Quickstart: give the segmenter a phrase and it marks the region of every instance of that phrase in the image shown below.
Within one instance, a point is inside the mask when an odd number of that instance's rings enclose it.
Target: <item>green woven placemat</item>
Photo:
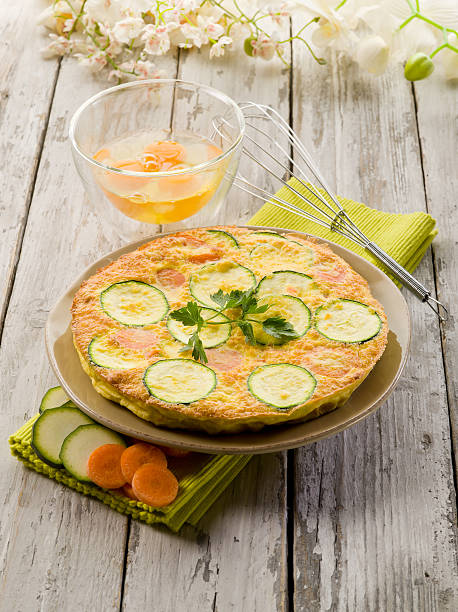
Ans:
[[[31,447],[32,427],[39,415],[35,415],[8,439],[12,454],[20,460],[28,467],[77,491],[95,498],[119,512],[148,524],[163,523],[176,532],[186,522],[195,525],[209,508],[249,461],[252,456],[242,455],[220,455],[210,456],[192,454],[192,466],[187,465],[190,459],[170,459],[169,464],[179,480],[179,493],[175,501],[165,508],[155,509],[145,504],[102,489],[95,485],[78,481],[64,469],[52,468],[39,459]]]

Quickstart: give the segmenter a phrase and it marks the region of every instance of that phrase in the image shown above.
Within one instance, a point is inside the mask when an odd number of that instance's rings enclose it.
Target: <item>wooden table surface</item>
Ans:
[[[0,6],[0,142],[1,146],[0,211],[1,436],[0,515],[0,611],[143,611],[327,611],[458,610],[456,527],[457,359],[458,331],[454,326],[458,306],[457,247],[457,88],[436,75],[412,86],[398,68],[379,78],[361,75],[350,62],[336,59],[327,67],[318,67],[300,45],[293,47],[291,71],[277,64],[251,60],[237,52],[210,63],[206,53],[185,52],[157,61],[170,75],[210,84],[241,100],[251,99],[275,105],[302,136],[338,193],[387,211],[406,212],[426,210],[438,219],[439,235],[418,269],[418,278],[451,306],[451,319],[442,330],[430,310],[405,291],[412,315],[413,339],[410,360],[394,393],[378,412],[342,434],[295,451],[256,457],[195,528],[185,527],[179,535],[138,523],[26,469],[10,456],[6,438],[37,410],[43,391],[56,383],[45,356],[43,332],[48,310],[83,267],[127,240],[151,233],[151,229],[107,230],[91,210],[73,165],[67,136],[69,120],[81,102],[104,87],[73,60],[42,60],[38,50],[45,44],[34,22],[41,3],[25,0]],[[233,191],[219,222],[246,223],[260,203]]]

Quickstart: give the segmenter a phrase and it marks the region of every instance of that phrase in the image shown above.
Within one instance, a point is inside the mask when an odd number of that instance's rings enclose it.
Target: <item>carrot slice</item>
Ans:
[[[167,467],[167,460],[162,450],[148,443],[142,442],[143,443],[138,443],[126,448],[122,454],[120,462],[122,472],[127,482],[131,483],[134,475],[139,467],[147,463],[153,464],[159,468],[166,469]]]
[[[138,500],[135,494],[131,485],[127,483],[122,487],[121,491],[124,496],[134,500]]]
[[[204,263],[208,261],[213,261],[221,259],[222,255],[218,249],[213,249],[210,251],[199,253],[191,254],[188,256],[188,260],[193,263]]]
[[[107,148],[102,148],[93,155],[93,159],[97,160],[98,161],[103,161],[104,159],[108,159],[110,156],[110,152]]]
[[[161,446],[161,448],[167,456],[179,458],[187,456],[192,453],[191,452],[191,451],[183,449],[172,447],[165,446]]]
[[[134,493],[138,499],[140,501],[154,507],[161,507],[169,505],[176,497],[178,493],[178,482],[176,478],[170,470],[158,467],[152,463],[147,463],[139,467],[135,473],[132,482],[132,486]]]
[[[186,279],[184,275],[176,269],[170,268],[163,268],[156,273],[156,276],[159,282],[166,287],[171,288],[175,288],[180,286],[184,284]]]
[[[185,148],[180,144],[174,141],[158,141],[145,147],[144,152],[146,154],[153,154],[162,161],[168,161],[172,160],[181,161],[185,158],[186,152]]]
[[[125,447],[119,444],[104,444],[93,451],[89,457],[87,465],[87,471],[89,479],[102,488],[107,489],[116,489],[121,487],[126,483],[126,479],[122,474],[120,461]]]

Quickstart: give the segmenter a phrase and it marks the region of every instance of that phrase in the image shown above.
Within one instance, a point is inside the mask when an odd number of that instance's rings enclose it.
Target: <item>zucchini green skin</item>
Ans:
[[[377,331],[372,335],[366,338],[359,340],[342,340],[331,337],[325,334],[319,329],[318,324],[318,317],[320,312],[333,304],[337,302],[349,302],[354,303],[369,309],[369,306],[360,302],[356,300],[352,300],[347,298],[340,298],[327,304],[324,304],[317,309],[314,314],[314,318],[313,323],[314,327],[319,334],[326,338],[335,342],[338,342],[346,344],[363,344],[371,340],[377,336],[380,332],[383,325],[382,320],[377,312],[374,309],[374,315],[376,315],[379,321],[379,326]]]
[[[263,283],[272,276],[285,273],[292,274],[296,275],[300,277],[306,278],[311,281],[315,282],[313,278],[309,275],[304,273],[291,270],[276,270],[278,271],[274,271],[268,275],[264,276],[259,282],[256,289],[256,293],[259,293]]]
[[[299,298],[295,296],[287,295],[283,295],[280,297],[285,297],[292,300],[296,300],[301,306],[307,314],[308,318],[308,323],[304,331],[296,337],[294,338],[285,339],[283,342],[273,343],[272,344],[261,342],[260,340],[256,339],[257,344],[265,346],[280,346],[287,343],[298,339],[303,337],[310,329],[312,322],[312,314],[308,306]],[[248,314],[245,318],[248,318],[253,315]],[[267,312],[264,314],[268,314],[268,310]],[[262,321],[259,322],[262,324]]]
[[[111,285],[102,291],[99,298],[101,307],[104,313],[110,318],[127,327],[132,327],[136,328],[157,323],[162,320],[166,316],[170,309],[168,301],[163,291],[154,286],[142,281],[132,280],[128,280],[124,281],[120,281]],[[110,314],[106,309],[104,305],[104,299],[108,292],[110,292],[114,287],[128,283],[134,283],[147,286],[153,289],[161,295],[164,303],[164,310],[160,318],[144,323],[138,324],[126,323]]]
[[[259,231],[255,231],[252,233],[259,235],[274,236],[274,237],[283,239],[287,240],[287,238],[281,234],[278,233],[273,231],[263,230],[257,230]]]
[[[216,374],[212,369],[205,365],[192,359],[180,358],[175,358],[173,359],[166,359],[160,360],[154,363],[145,370],[143,377],[143,383],[149,394],[159,400],[167,403],[188,404],[193,403],[202,399],[203,399],[212,393],[216,387],[217,383],[217,379]],[[149,371],[160,363],[167,362],[176,362],[178,361],[187,362],[191,362],[196,365],[207,370],[212,374],[213,378],[213,384],[211,388],[206,393],[199,397],[188,402],[171,402],[168,400],[162,398],[158,395],[153,392],[148,385],[147,378]]]
[[[198,298],[195,294],[195,289],[194,289],[196,282],[192,273],[189,282],[189,289],[190,293],[195,300],[204,306],[208,308],[214,308],[215,304],[209,305],[208,303],[204,302]],[[252,280],[252,289],[256,288],[256,278],[254,273],[247,267],[235,262],[233,262],[235,266],[243,269],[248,272],[251,276]],[[199,271],[200,271],[208,267],[214,267],[216,264],[208,264],[202,267]],[[235,290],[238,287],[234,287]],[[215,289],[215,293],[218,291]]]
[[[39,408],[40,415],[45,409],[52,408],[69,405],[69,403],[73,405],[66,394],[63,390],[61,386],[56,386],[51,388],[46,392],[41,401]],[[57,403],[53,396],[58,395],[60,398]],[[60,401],[63,399],[65,401]]]
[[[74,414],[81,415],[82,419],[79,425],[76,425],[75,429],[84,423],[88,424],[92,424],[95,422],[73,405],[69,406],[66,405],[72,402],[68,402],[62,406],[51,408],[46,408],[34,423],[32,429],[31,447],[32,447],[36,455],[46,464],[57,469],[62,468],[62,462],[51,460],[40,443],[40,429],[47,426],[46,421],[52,418],[52,414],[55,410],[61,412],[62,409],[69,410]],[[69,434],[62,439],[62,445],[66,438]],[[52,428],[52,422],[48,426]],[[75,430],[71,430],[70,434]]]
[[[235,248],[239,249],[241,247],[240,246],[236,238],[231,234],[230,233],[223,230],[207,230],[207,233],[218,235],[222,235],[220,236],[229,244]]]
[[[219,315],[219,317],[223,318],[227,321],[227,330],[226,337],[222,340],[216,344],[209,344],[202,340],[203,346],[205,348],[216,348],[223,345],[227,342],[231,335],[232,330],[231,321],[227,316],[213,309],[209,308],[202,308],[201,315],[203,311],[209,311]],[[173,329],[172,325],[173,325],[174,320],[169,316],[166,321],[166,325],[169,332],[174,339],[183,344],[188,344],[179,337]],[[218,327],[222,328],[226,327],[224,324],[223,324]],[[195,326],[189,328],[194,330]]]
[[[272,407],[282,411],[289,409],[302,404],[309,400],[312,396],[317,386],[317,381],[314,375],[304,367],[293,364],[285,363],[277,363],[275,364],[266,364],[255,369],[248,378],[247,385],[249,392],[261,402]],[[279,406],[273,403],[267,401],[259,397],[254,391],[252,387],[252,377],[254,376],[262,370],[274,368],[278,366],[285,366],[303,371],[305,371],[310,379],[314,381],[313,387],[307,396],[306,396],[300,401],[287,406]]]
[[[85,468],[90,455],[95,449],[104,444],[118,444],[126,448],[125,441],[121,435],[97,423],[92,423],[85,425],[81,425],[75,429],[67,436],[63,442],[60,453],[60,458],[65,469],[74,477],[78,480],[84,482],[92,482],[88,476],[82,470],[78,472],[74,469],[75,463],[71,456],[73,450],[77,453],[79,449],[78,445],[75,449],[71,448],[76,438],[76,440],[87,432],[90,433],[95,432],[99,432],[103,435],[95,443],[84,458],[82,467]]]

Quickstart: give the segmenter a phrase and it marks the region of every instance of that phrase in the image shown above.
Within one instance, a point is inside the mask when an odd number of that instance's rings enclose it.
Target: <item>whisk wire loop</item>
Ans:
[[[246,132],[244,139],[243,154],[258,165],[271,177],[292,193],[296,201],[305,203],[309,209],[303,208],[249,181],[239,173],[234,181],[234,185],[253,196],[269,203],[281,209],[311,221],[346,238],[370,252],[393,276],[399,280],[432,309],[442,322],[448,318],[448,311],[441,302],[432,296],[429,290],[381,248],[367,237],[352,220],[330,188],[302,141],[277,110],[269,106],[252,102],[244,102],[239,104],[244,115],[247,128],[258,136],[257,138]],[[218,116],[213,119],[213,127],[222,140],[229,140],[228,135],[224,133],[224,126],[230,127],[230,123],[223,117]],[[282,138],[286,140],[286,147],[279,142]],[[263,121],[263,128],[258,124]]]

